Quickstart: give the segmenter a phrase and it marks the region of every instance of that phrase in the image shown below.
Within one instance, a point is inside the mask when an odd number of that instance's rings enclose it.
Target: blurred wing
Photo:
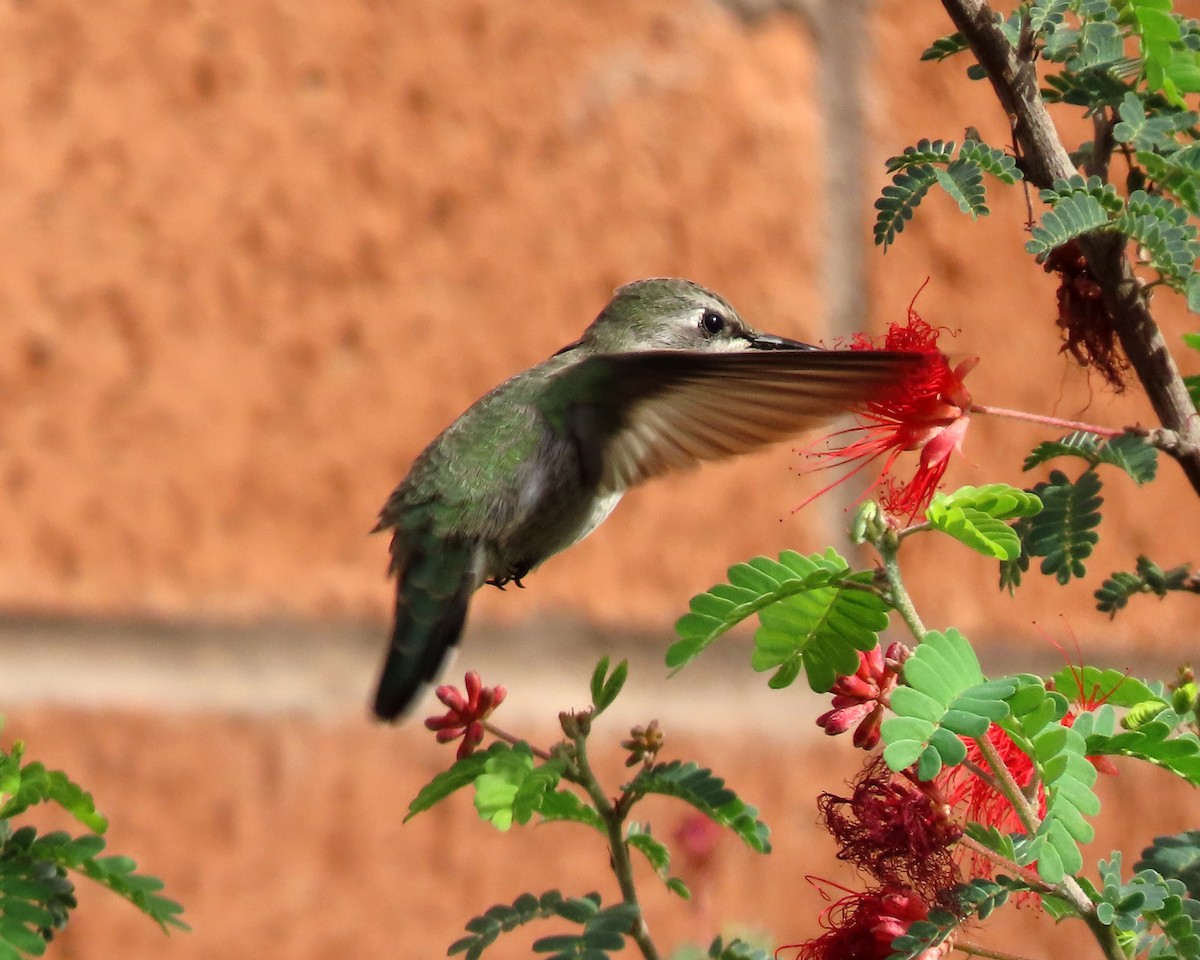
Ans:
[[[562,372],[550,392],[545,413],[575,436],[579,450],[597,452],[580,458],[604,490],[621,490],[667,471],[740,454],[791,437],[900,384],[920,356],[905,352],[798,350],[720,352],[663,350],[592,357]]]

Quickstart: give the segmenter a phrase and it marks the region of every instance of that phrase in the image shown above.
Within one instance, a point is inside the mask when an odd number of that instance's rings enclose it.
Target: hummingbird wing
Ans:
[[[845,350],[711,351],[660,350],[592,356],[558,374],[541,407],[554,424],[574,435],[585,471],[604,490],[622,490],[667,471],[740,454],[794,436],[899,384],[921,357],[913,353]]]

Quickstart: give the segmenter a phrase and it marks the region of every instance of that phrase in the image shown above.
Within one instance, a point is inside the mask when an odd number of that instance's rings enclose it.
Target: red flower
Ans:
[[[1003,833],[1024,833],[1024,827],[1018,815],[1007,798],[988,783],[976,776],[966,764],[952,768],[939,780],[951,806],[963,803],[966,818],[988,827],[994,827]],[[996,751],[1018,787],[1025,791],[1033,780],[1035,773],[1034,763],[1014,742],[1002,728],[993,724],[988,729],[987,738]],[[967,759],[982,769],[990,769],[974,739],[963,738],[967,748]],[[1040,782],[1037,786],[1037,807],[1039,816],[1044,816],[1046,808],[1044,788]],[[988,869],[984,864],[980,864],[981,870]]]
[[[843,733],[857,723],[853,739],[854,746],[869,750],[878,745],[884,708],[892,689],[897,685],[902,664],[909,652],[903,644],[896,642],[889,646],[886,656],[879,645],[869,651],[859,652],[860,664],[855,674],[838,678],[832,688],[832,709],[818,717],[816,722],[831,736]]]
[[[960,880],[951,852],[963,832],[950,818],[950,806],[935,783],[921,783],[907,773],[896,774],[889,770],[882,757],[875,757],[855,779],[850,798],[824,793],[818,799],[818,807],[829,831],[839,845],[838,859],[854,864],[884,887],[913,889],[928,903],[938,903]]]
[[[776,956],[783,950],[798,948],[798,960],[883,960],[892,954],[892,942],[907,931],[913,923],[928,918],[928,907],[919,895],[908,889],[892,887],[849,894],[833,904],[822,914],[821,923],[827,931],[819,937],[791,947],[781,947]],[[949,940],[920,954],[915,960],[935,960],[948,954],[952,945]]]
[[[483,739],[485,732],[483,722],[504,699],[507,692],[503,686],[483,687],[479,675],[472,671],[465,673],[466,697],[451,685],[440,685],[435,691],[438,699],[449,709],[444,715],[428,717],[424,722],[427,729],[437,731],[437,742],[446,743],[462,737],[457,753],[458,760],[470,755]]]
[[[952,370],[945,355],[935,346],[941,332],[923,321],[910,305],[906,324],[891,324],[881,343],[861,334],[851,343],[851,349],[906,351],[922,355],[925,361],[915,366],[898,387],[867,403],[859,413],[865,423],[833,436],[858,435],[844,445],[814,454],[834,460],[861,461],[834,485],[886,454],[880,477],[880,503],[891,515],[913,518],[927,507],[947,468],[952,451],[960,450],[968,427],[972,399],[962,380],[979,360],[969,357]],[[918,469],[907,483],[889,474],[901,451],[920,450]]]
[[[1068,709],[1060,723],[1066,727],[1072,727],[1080,713],[1090,711],[1106,703],[1115,691],[1126,681],[1124,677],[1106,691],[1101,691],[1099,684],[1093,684],[1090,689],[1086,688],[1083,669],[1081,648],[1073,630],[1068,624],[1067,629],[1071,639],[1079,665],[1072,660],[1064,645],[1039,626],[1039,630],[1050,643],[1057,648],[1067,662],[1073,678],[1077,694],[1074,706]],[[1111,758],[1105,755],[1096,755],[1087,758],[1098,772],[1114,776],[1118,775],[1119,771]],[[1047,689],[1054,689],[1053,680],[1047,683]]]

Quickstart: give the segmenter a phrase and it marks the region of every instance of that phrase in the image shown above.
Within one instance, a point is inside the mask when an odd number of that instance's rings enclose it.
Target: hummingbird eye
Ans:
[[[701,316],[700,321],[700,327],[708,336],[715,336],[724,330],[728,321],[721,314],[711,310],[705,310]]]

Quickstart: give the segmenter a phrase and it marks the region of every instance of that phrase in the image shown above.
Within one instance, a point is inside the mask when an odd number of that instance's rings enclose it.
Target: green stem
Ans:
[[[1043,881],[1033,870],[1018,864],[967,835],[959,838],[958,843],[982,857],[986,858],[1009,873],[1025,882],[1038,892],[1043,893],[1055,892],[1052,886]]]
[[[574,780],[584,788],[604,822],[610,847],[611,865],[619,885],[623,901],[637,908],[638,917],[630,934],[647,960],[659,960],[660,955],[651,937],[637,896],[629,850],[623,836],[624,804],[613,804],[607,796],[591,768],[587,754],[585,733],[574,737]]]
[[[997,785],[1017,814],[1027,834],[1034,837],[1041,825],[1041,820],[1034,802],[1026,797],[994,745],[984,736],[974,740],[991,770]],[[1126,960],[1124,951],[1118,939],[1116,929],[1099,921],[1094,904],[1073,876],[1067,874],[1058,886],[1061,895],[1072,907],[1092,932],[1108,960]]]
[[[927,631],[903,583],[898,562],[899,538],[894,530],[887,529],[873,542],[882,558],[885,577],[889,587],[891,603],[919,643],[923,639]]]
[[[992,960],[1028,960],[1024,956],[1005,952],[967,942],[958,942],[953,945],[954,949],[971,956],[976,956],[988,958]]]
[[[514,746],[524,741],[520,740],[513,735],[496,726],[487,720],[482,720],[483,729],[493,736]],[[533,754],[544,761],[552,760],[552,756],[549,752],[531,744],[527,744]]]
[[[1108,438],[1119,436],[1125,432],[1124,430],[1098,426],[1078,421],[1029,413],[1013,409],[977,404],[972,404],[969,412],[995,415],[1045,425],[1058,427],[1066,430],[1087,432]]]

